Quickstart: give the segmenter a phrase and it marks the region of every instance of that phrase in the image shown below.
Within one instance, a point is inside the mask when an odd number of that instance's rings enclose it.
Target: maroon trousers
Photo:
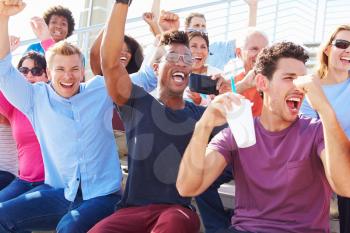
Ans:
[[[199,232],[200,222],[198,215],[193,211],[183,206],[177,205],[154,204],[154,205],[124,208],[120,209],[113,214],[96,224],[88,233],[195,233]]]

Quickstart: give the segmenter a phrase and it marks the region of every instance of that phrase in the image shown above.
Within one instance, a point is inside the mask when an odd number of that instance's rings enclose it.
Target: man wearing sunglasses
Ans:
[[[158,78],[159,98],[154,98],[143,89],[132,83],[129,75],[125,69],[115,58],[119,56],[121,52],[128,7],[122,0],[117,0],[107,24],[101,47],[102,66],[109,93],[117,105],[127,133],[128,154],[128,164],[129,172],[124,194],[116,212],[96,225],[90,232],[100,233],[105,232],[176,232],[189,233],[198,232],[200,224],[199,219],[191,203],[191,198],[182,198],[176,190],[175,183],[181,155],[189,141],[195,124],[204,111],[203,107],[198,106],[183,100],[183,93],[188,83],[192,65],[192,59],[186,33],[178,31],[170,32],[163,35],[161,42],[165,49],[165,54],[161,59],[156,71]]]

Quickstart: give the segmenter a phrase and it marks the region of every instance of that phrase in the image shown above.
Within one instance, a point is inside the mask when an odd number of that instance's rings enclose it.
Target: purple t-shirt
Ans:
[[[256,139],[256,144],[247,148],[237,148],[236,144],[229,128],[223,130],[213,138],[208,147],[222,154],[228,163],[233,163],[233,169],[236,187],[235,202],[235,213],[232,219],[232,225],[238,230],[263,233],[280,233],[291,232],[304,233],[329,232],[329,210],[331,190],[326,178],[322,162],[319,156],[324,147],[322,124],[315,119],[300,117],[290,127],[278,132],[270,132],[264,129],[258,118],[254,119]]]

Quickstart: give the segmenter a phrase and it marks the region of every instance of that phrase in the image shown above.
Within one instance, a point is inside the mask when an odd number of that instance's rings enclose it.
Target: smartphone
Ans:
[[[205,94],[211,94],[218,95],[219,93],[220,92],[216,89],[217,81],[218,80],[212,80],[211,78],[212,76],[203,75],[199,74],[191,73],[190,77],[189,78],[189,89],[194,92]]]

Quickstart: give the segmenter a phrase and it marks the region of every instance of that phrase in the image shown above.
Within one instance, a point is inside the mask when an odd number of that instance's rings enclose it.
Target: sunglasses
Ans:
[[[18,69],[22,74],[27,75],[30,71],[32,75],[35,76],[40,76],[44,73],[44,69],[42,68],[36,67],[32,67],[34,68],[30,69],[27,67],[21,67]]]
[[[337,48],[342,49],[346,49],[350,46],[350,42],[346,40],[338,39],[335,40],[331,42],[333,43],[330,43],[333,45]]]
[[[177,63],[182,56],[182,58],[185,64],[190,65],[194,64],[193,63],[193,59],[191,55],[185,54],[187,55],[182,55],[175,53],[168,53],[165,58],[166,61],[174,63]]]

